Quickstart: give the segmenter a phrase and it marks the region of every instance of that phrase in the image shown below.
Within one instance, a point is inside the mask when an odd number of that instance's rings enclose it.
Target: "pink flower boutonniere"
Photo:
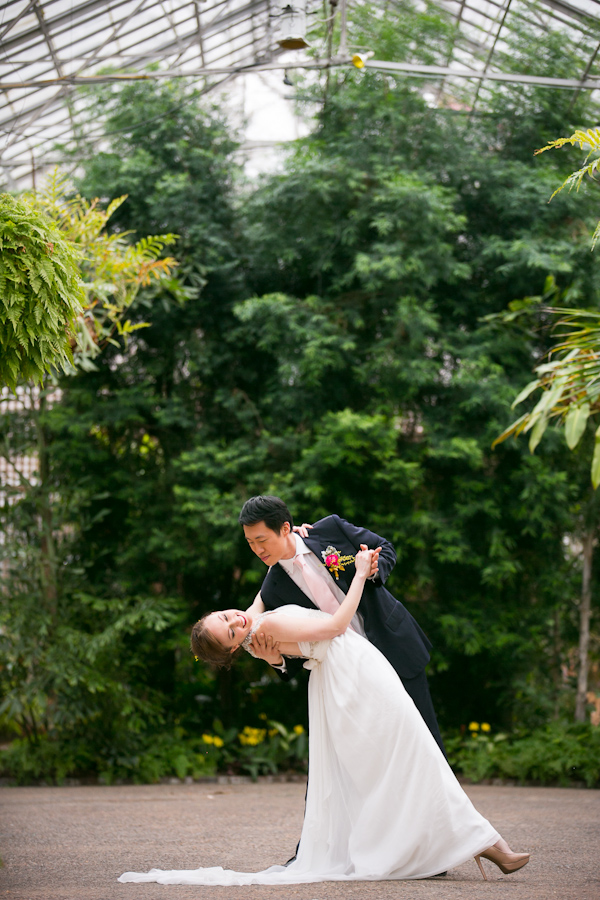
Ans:
[[[355,561],[355,556],[343,556],[337,549],[330,545],[321,554],[325,565],[331,573],[335,575],[336,580],[339,580],[339,571],[345,571],[346,566]]]

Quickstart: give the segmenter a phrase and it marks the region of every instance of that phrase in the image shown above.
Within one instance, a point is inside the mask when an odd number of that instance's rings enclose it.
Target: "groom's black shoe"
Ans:
[[[445,871],[443,872],[437,873],[434,877],[438,877],[445,876],[448,874],[447,871]]]
[[[299,840],[296,847],[295,854],[284,864],[285,868],[295,861],[297,857],[298,851],[300,845],[300,841]]]

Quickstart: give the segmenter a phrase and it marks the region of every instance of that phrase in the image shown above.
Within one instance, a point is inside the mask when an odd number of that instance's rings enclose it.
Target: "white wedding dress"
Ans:
[[[391,665],[370,642],[351,630],[329,641],[299,643],[307,668],[312,669],[309,685],[309,774],[305,816],[296,859],[288,866],[275,865],[258,873],[243,873],[216,867],[169,871],[154,869],[147,873],[124,873],[119,882],[218,885],[283,884],[351,880],[417,879],[432,876],[461,864],[496,843],[500,834],[477,812],[459,784]],[[288,604],[275,612],[296,617],[328,615]]]

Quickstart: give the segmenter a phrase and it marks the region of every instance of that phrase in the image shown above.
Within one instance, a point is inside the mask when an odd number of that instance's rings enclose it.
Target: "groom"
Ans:
[[[266,609],[270,610],[288,604],[331,611],[347,592],[354,576],[354,558],[362,543],[374,551],[372,570],[351,627],[371,641],[390,662],[415,704],[436,741],[445,754],[425,674],[431,644],[411,614],[384,586],[397,559],[392,544],[369,530],[355,526],[336,515],[328,516],[314,524],[304,539],[294,532],[291,514],[282,499],[270,496],[258,496],[249,499],[242,508],[239,519],[250,548],[269,568],[259,593]],[[253,642],[254,653],[280,670],[285,681],[303,665],[299,660],[284,660],[279,652],[268,646],[255,635]]]

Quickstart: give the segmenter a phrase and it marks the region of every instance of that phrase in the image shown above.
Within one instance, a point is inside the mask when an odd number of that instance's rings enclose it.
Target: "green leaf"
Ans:
[[[584,403],[579,406],[572,406],[567,415],[565,421],[565,436],[569,449],[573,450],[577,445],[585,429],[586,424],[590,414],[590,407],[588,403]]]
[[[542,415],[536,423],[531,433],[529,441],[529,448],[531,453],[534,452],[544,433],[548,424],[548,415]]]
[[[591,477],[593,488],[596,489],[600,483],[600,425],[595,432],[595,444],[591,470]]]
[[[511,408],[513,408],[528,397],[535,389],[541,386],[541,382],[538,380],[529,382],[526,387],[520,392],[511,405]]]
[[[566,376],[560,376],[550,389],[546,390],[532,411],[533,415],[541,413],[545,414],[552,409],[552,408],[562,395],[568,380]]]

